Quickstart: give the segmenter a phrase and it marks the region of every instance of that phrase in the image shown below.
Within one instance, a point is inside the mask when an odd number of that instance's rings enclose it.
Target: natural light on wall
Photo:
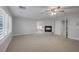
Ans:
[[[11,22],[12,22],[11,17],[5,12],[6,11],[1,8],[0,9],[0,40],[6,36],[10,33],[12,29],[10,28],[12,27]]]
[[[37,24],[37,33],[42,33],[43,31],[43,26],[41,24],[43,23],[39,21],[35,24]]]

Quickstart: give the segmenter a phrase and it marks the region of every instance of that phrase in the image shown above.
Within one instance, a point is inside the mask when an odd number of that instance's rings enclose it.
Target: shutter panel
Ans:
[[[3,16],[0,16],[0,35],[3,34],[3,27],[4,29],[3,24]]]

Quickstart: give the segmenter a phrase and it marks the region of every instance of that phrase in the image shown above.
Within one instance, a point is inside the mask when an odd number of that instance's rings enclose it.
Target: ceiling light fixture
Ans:
[[[52,12],[51,15],[56,15],[56,13]]]

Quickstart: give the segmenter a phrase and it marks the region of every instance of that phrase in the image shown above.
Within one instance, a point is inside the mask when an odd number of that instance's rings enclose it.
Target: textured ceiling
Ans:
[[[41,11],[42,11],[51,7],[53,6],[26,6],[25,5],[26,9],[22,9],[17,6],[8,6],[8,7],[10,11],[13,16],[13,17],[18,18],[26,18],[37,19],[41,19],[39,18],[43,19],[47,19],[51,17],[52,17],[52,15],[42,14],[41,15]],[[64,9],[65,13],[70,13],[79,12],[79,6],[65,6]],[[63,13],[60,13],[55,16],[63,16]]]

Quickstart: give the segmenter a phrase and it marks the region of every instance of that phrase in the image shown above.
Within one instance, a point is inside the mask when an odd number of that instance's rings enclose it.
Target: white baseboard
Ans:
[[[19,36],[20,35],[38,34],[38,33],[41,34],[41,33],[45,33],[45,32],[40,32],[40,33],[39,32],[25,33],[24,34],[15,34],[13,36]],[[79,38],[76,38],[76,37],[71,37],[71,36],[68,36],[68,38],[73,39],[73,40],[79,40]],[[58,35],[54,33],[55,35]],[[53,32],[52,32],[53,33]]]
[[[67,37],[74,40],[79,40],[79,38],[75,37]]]
[[[19,34],[14,34],[13,36],[25,35],[34,34],[38,34],[47,33],[49,32],[31,32],[33,33],[29,33]],[[52,33],[53,33],[53,32],[52,31]]]
[[[31,32],[33,33],[29,33],[19,34],[14,34],[13,36],[25,35],[31,34],[35,34],[37,32]]]

